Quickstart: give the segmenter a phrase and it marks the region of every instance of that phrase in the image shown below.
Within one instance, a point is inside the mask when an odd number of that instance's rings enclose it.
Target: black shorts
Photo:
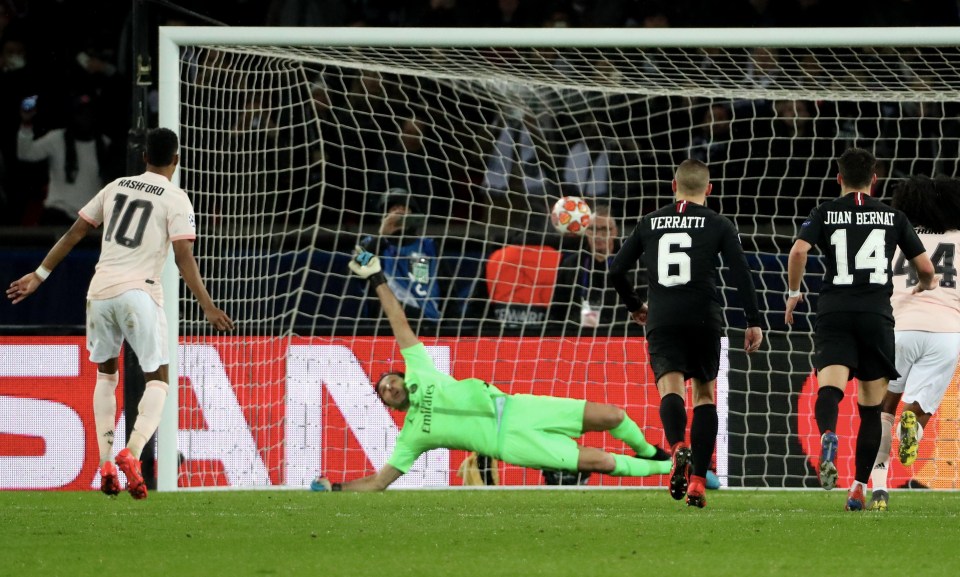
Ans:
[[[691,378],[706,382],[716,379],[719,370],[720,358],[720,329],[699,326],[662,326],[647,334],[649,358],[657,382],[665,374],[671,372],[682,372],[685,380]]]
[[[817,370],[834,365],[841,365],[850,368],[850,377],[868,381],[881,378],[894,379],[900,376],[896,369],[895,360],[896,351],[895,344],[894,320],[883,315],[864,312],[835,312],[816,317],[814,337],[814,363]]]

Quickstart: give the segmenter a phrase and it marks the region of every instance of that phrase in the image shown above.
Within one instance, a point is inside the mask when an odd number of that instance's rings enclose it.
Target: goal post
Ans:
[[[715,189],[707,204],[735,221],[741,233],[766,315],[767,345],[750,358],[738,351],[743,322],[735,292],[720,292],[729,329],[722,364],[717,472],[726,486],[813,487],[811,319],[808,308],[791,331],[782,322],[786,250],[809,209],[836,194],[834,158],[850,144],[874,149],[882,166],[880,198],[896,179],[915,173],[957,175],[960,155],[960,30],[955,28],[591,29],[161,27],[159,37],[159,122],[181,137],[181,166],[174,177],[193,199],[198,221],[197,258],[214,300],[235,318],[236,334],[212,335],[170,259],[164,273],[171,359],[185,385],[167,399],[158,439],[158,489],[211,486],[305,486],[316,472],[354,479],[384,465],[402,422],[378,402],[369,381],[403,364],[374,301],[344,267],[357,242],[398,247],[384,256],[397,292],[440,370],[459,378],[480,377],[512,392],[570,396],[622,405],[655,442],[662,442],[655,390],[641,332],[623,321],[621,308],[604,300],[591,263],[578,257],[593,246],[585,240],[554,235],[546,222],[550,205],[562,194],[582,196],[595,206],[606,205],[622,239],[641,215],[669,201],[673,169],[685,157],[706,161]],[[915,470],[894,470],[891,482],[944,486],[959,477],[952,470],[959,430],[944,418]],[[459,485],[463,451],[428,452],[399,484],[406,487]],[[398,198],[422,216],[380,239],[385,213]],[[539,473],[506,467],[500,479],[510,485],[540,484]],[[591,486],[657,485],[658,477],[641,481],[593,477]],[[840,424],[852,440],[855,409],[847,395]],[[623,451],[611,438],[588,433],[585,443]],[[852,471],[853,443],[842,447],[842,472]],[[605,320],[599,328],[584,325],[592,307]],[[818,279],[809,271],[806,280],[814,307]]]

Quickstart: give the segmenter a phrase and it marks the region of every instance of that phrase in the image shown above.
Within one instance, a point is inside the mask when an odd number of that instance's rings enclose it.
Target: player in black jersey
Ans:
[[[708,167],[698,160],[688,159],[679,166],[672,184],[676,197],[675,202],[643,217],[614,259],[610,269],[611,280],[634,320],[645,327],[651,363],[661,398],[660,415],[666,438],[672,449],[674,462],[670,477],[670,494],[678,501],[686,495],[688,505],[703,507],[705,479],[715,448],[718,429],[715,390],[720,358],[720,340],[723,321],[720,296],[717,287],[720,254],[733,274],[748,324],[743,347],[749,353],[757,350],[762,342],[759,308],[751,274],[735,227],[731,221],[704,205],[712,189]],[[628,279],[627,274],[639,262],[646,269],[649,282],[647,295],[641,295]],[[690,446],[686,442],[685,382],[692,380],[694,409],[690,432]]]
[[[864,492],[881,440],[881,405],[890,379],[896,378],[894,323],[890,298],[892,293],[891,260],[898,245],[914,267],[919,279],[916,292],[937,287],[934,269],[921,241],[903,213],[871,197],[869,192],[877,179],[875,158],[869,151],[850,147],[838,160],[841,197],[815,207],[804,222],[789,255],[788,268],[788,290],[785,317],[787,325],[793,324],[793,311],[803,298],[800,289],[809,250],[819,244],[824,257],[825,270],[820,292],[814,334],[814,366],[817,371],[819,389],[815,407],[815,417],[822,436],[818,476],[824,489],[832,489],[837,483],[836,457],[838,442],[836,430],[840,402],[849,379],[857,378],[860,421],[855,450],[855,480],[848,494],[846,510],[864,509]]]

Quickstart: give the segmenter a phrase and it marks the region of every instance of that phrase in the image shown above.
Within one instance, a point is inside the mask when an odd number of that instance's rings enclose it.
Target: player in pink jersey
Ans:
[[[871,477],[873,492],[869,509],[885,511],[888,505],[887,476],[895,414],[901,399],[904,404],[898,428],[900,462],[909,466],[916,460],[918,445],[925,427],[942,400],[954,374],[960,352],[960,296],[954,259],[960,250],[960,180],[943,177],[932,178],[915,176],[900,182],[891,205],[904,212],[915,228],[939,276],[939,290],[912,294],[918,281],[915,271],[905,261],[901,250],[895,256],[893,272],[893,291],[891,302],[896,323],[896,367],[901,377],[891,381],[883,401],[881,418],[883,423],[881,444]]]
[[[233,322],[225,312],[215,306],[205,287],[192,251],[196,235],[193,208],[185,192],[170,182],[179,161],[177,135],[168,129],[158,128],[148,132],[144,159],[148,168],[144,174],[115,180],[102,189],[79,213],[79,218],[49,252],[38,269],[11,283],[6,295],[15,305],[32,294],[70,252],[92,229],[104,224],[100,256],[87,295],[87,345],[90,361],[99,365],[93,402],[100,460],[101,490],[110,496],[120,492],[117,470],[111,458],[117,406],[115,390],[119,380],[118,359],[122,344],[125,340],[136,353],[146,380],[145,391],[138,405],[138,415],[127,446],[116,457],[116,463],[127,477],[129,493],[136,499],[146,499],[147,491],[141,472],[140,453],[158,426],[168,387],[168,365],[167,334],[160,275],[171,244],[180,273],[202,308],[208,322],[219,330],[232,330]]]

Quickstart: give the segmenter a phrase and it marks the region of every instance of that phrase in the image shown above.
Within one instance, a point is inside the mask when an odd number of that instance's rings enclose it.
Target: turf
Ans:
[[[899,566],[910,574],[934,577],[960,574],[956,545],[960,540],[960,492],[892,492],[890,512],[843,512],[845,491],[709,491],[707,509],[695,510],[671,499],[665,490],[576,491],[390,491],[378,494],[312,493],[305,491],[156,493],[138,503],[124,493],[114,500],[94,492],[0,492],[0,575],[161,575],[165,577],[188,575],[434,576],[627,575],[662,576],[889,575]]]

